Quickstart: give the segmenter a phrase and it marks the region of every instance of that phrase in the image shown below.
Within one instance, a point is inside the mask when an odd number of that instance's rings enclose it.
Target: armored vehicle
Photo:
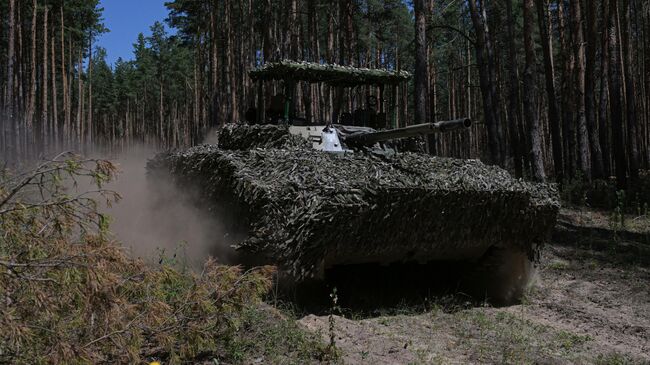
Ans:
[[[285,96],[272,98],[267,108],[260,86],[258,108],[249,110],[246,122],[226,124],[218,133],[218,144],[193,147],[184,151],[159,154],[147,164],[150,174],[169,172],[177,184],[198,187],[203,201],[220,214],[237,249],[259,258],[260,262],[275,264],[298,281],[313,278],[327,278],[328,271],[339,266],[375,263],[385,265],[406,261],[415,265],[435,262],[458,263],[471,268],[462,279],[478,284],[480,294],[504,302],[515,300],[521,295],[539,251],[555,222],[559,207],[557,190],[552,185],[532,183],[512,178],[505,170],[479,161],[437,157],[422,152],[425,145],[423,135],[466,129],[473,123],[467,118],[394,128],[394,122],[370,108],[341,114],[342,93],[337,92],[333,122],[313,123],[296,116],[293,92],[297,81],[324,83],[340,89],[362,85],[392,87],[408,80],[410,75],[405,72],[284,61],[265,65],[250,72],[251,78],[260,83],[273,79],[285,86]]]

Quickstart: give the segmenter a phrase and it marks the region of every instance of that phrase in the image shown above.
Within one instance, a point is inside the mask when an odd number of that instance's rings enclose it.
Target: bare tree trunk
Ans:
[[[573,46],[575,65],[575,103],[577,115],[576,116],[576,124],[578,128],[578,144],[580,168],[586,179],[591,180],[591,169],[588,132],[587,128],[585,112],[585,47],[584,42],[580,1],[571,1],[572,10]]]
[[[84,91],[82,78],[83,70],[82,55],[82,51],[83,50],[79,49],[78,54],[77,74],[78,82],[78,102],[77,109],[76,142],[76,147],[79,148],[83,142],[83,135],[84,137],[83,128],[83,114],[83,97]]]
[[[599,137],[599,126],[596,120],[596,115],[595,96],[594,92],[596,84],[595,79],[596,51],[598,39],[597,36],[595,1],[586,1],[586,27],[587,31],[585,75],[585,102],[586,122],[589,134],[589,143],[591,147],[592,167],[592,173],[593,177],[599,179],[604,177],[604,172],[603,159]]]
[[[46,5],[44,9],[43,38],[43,49],[42,72],[42,105],[41,116],[42,146],[44,152],[48,152],[48,144],[49,140],[48,129],[48,60],[48,17],[49,9]]]
[[[36,50],[37,36],[36,32],[37,12],[37,1],[33,0],[32,7],[31,39],[31,54],[30,77],[30,86],[29,105],[27,109],[26,124],[26,148],[29,152],[30,148],[33,152],[34,142],[34,138],[33,123],[35,111],[36,93],[36,57],[37,59]]]
[[[13,113],[14,124],[16,127],[14,131],[14,139],[16,146],[16,155],[20,158],[25,158],[25,153],[26,143],[24,143],[25,129],[24,118],[26,97],[24,92],[25,86],[25,67],[26,63],[23,54],[24,50],[23,43],[22,10],[22,6],[17,7],[16,22],[19,25],[16,32],[17,34],[17,51],[15,56],[16,60],[17,70],[15,73],[16,77],[15,83],[16,85],[15,103]]]
[[[163,94],[163,86],[162,81],[159,85],[159,117],[158,134],[158,138],[160,142],[160,146],[162,147],[166,147],[165,142],[163,126],[164,121],[164,117]]]
[[[87,131],[87,139],[85,147],[92,148],[93,144],[93,106],[92,83],[92,64],[93,60],[92,51],[92,45],[93,41],[91,32],[89,37],[89,41],[88,50],[89,54],[88,61],[88,115],[87,122],[88,126]]]
[[[492,68],[493,63],[490,59],[491,52],[488,49],[488,40],[487,27],[485,23],[486,19],[479,12],[477,4],[477,0],[468,0],[472,21],[476,34],[476,40],[475,44],[478,64],[481,89],[483,100],[484,115],[488,133],[488,145],[490,152],[490,158],[491,162],[503,166],[504,162],[504,157],[501,152],[501,140],[499,130],[499,117],[498,108],[499,100],[495,97],[496,86],[496,82]]]
[[[517,53],[515,43],[514,19],[512,9],[512,0],[505,0],[506,6],[507,37],[508,49],[508,59],[507,66],[509,77],[508,117],[511,146],[513,155],[515,172],[515,177],[523,177],[522,152],[523,148],[520,138],[518,126],[520,122],[519,119],[520,95]]]
[[[65,37],[64,18],[63,5],[60,9],[61,33],[61,68],[62,90],[63,104],[62,102],[63,110],[64,125],[63,130],[63,145],[66,146],[69,144],[70,132],[71,127],[70,124],[70,103],[68,91],[68,85],[67,74],[65,66]]]
[[[619,37],[617,24],[617,1],[610,1],[610,13],[609,30],[610,38],[609,42],[610,48],[609,76],[610,96],[611,114],[612,136],[614,153],[615,167],[618,189],[625,189],[627,186],[627,162],[625,154],[625,140],[623,120],[622,99],[621,65],[619,45]]]
[[[300,49],[299,40],[298,29],[299,25],[298,18],[298,7],[297,0],[291,0],[290,13],[289,17],[290,21],[290,57],[294,60],[299,60],[299,53]]]
[[[608,75],[610,67],[609,62],[609,33],[610,11],[609,0],[602,0],[602,21],[601,28],[603,29],[602,33],[600,62],[601,66],[601,74],[599,116],[599,138],[603,159],[603,168],[605,176],[611,176],[611,154],[610,135],[608,126],[609,114],[609,94]]]
[[[210,106],[211,126],[213,127],[219,125],[219,89],[218,87],[219,79],[218,57],[217,46],[218,35],[216,22],[217,24],[218,1],[213,0],[210,12],[210,68],[211,66],[210,76],[211,80],[209,92],[211,101]]]
[[[52,93],[52,119],[53,129],[52,133],[53,143],[53,148],[56,150],[59,146],[59,140],[58,117],[58,100],[57,96],[56,75],[55,43],[55,39],[54,34],[51,43],[51,61]]]
[[[524,112],[527,126],[529,131],[531,147],[531,159],[534,179],[538,181],[545,181],[545,175],[539,125],[539,116],[535,107],[536,93],[536,72],[535,67],[536,63],[534,49],[534,44],[532,39],[533,17],[533,13],[534,9],[533,0],[524,0],[524,6],[523,10],[524,18],[524,38],[525,58],[524,81]]]
[[[561,120],[557,102],[555,87],[555,76],[553,60],[553,56],[551,48],[551,40],[549,36],[548,27],[546,20],[547,9],[548,5],[546,0],[536,0],[537,10],[544,62],[546,89],[548,104],[548,118],[551,129],[551,133],[553,157],[556,179],[561,184],[564,178],[564,167],[562,141],[561,126]]]
[[[333,7],[330,7],[328,15],[327,47],[326,52],[327,63],[335,63],[334,33],[334,11]],[[326,118],[330,121],[334,122],[335,113],[334,109],[334,105],[333,88],[327,85],[327,104],[328,106]]]
[[[345,37],[339,43],[339,63],[343,65],[352,65],[352,61],[353,57],[352,52],[353,49],[352,44],[352,35],[353,31],[352,26],[352,0],[339,0],[339,14],[340,20],[339,20],[342,31],[341,37]]]
[[[226,47],[227,63],[228,93],[230,100],[230,106],[229,121],[232,122],[238,120],[238,99],[236,93],[236,74],[234,68],[234,48],[233,44],[234,40],[234,30],[232,16],[232,0],[228,0],[224,2],[226,27]]]
[[[622,51],[621,61],[623,68],[623,75],[625,91],[627,124],[627,144],[628,150],[630,179],[634,182],[638,180],[639,176],[639,151],[637,139],[638,124],[637,119],[636,102],[635,77],[632,73],[632,68],[630,64],[633,58],[633,52],[630,39],[632,31],[631,20],[631,12],[632,12],[630,0],[624,0],[622,3],[624,14],[620,28],[621,33]]]
[[[558,0],[558,10],[561,50],[560,52],[563,56],[562,89],[561,93],[562,97],[562,112],[563,136],[565,152],[563,156],[566,167],[565,170],[571,178],[575,176],[577,159],[576,152],[576,138],[575,121],[573,117],[573,112],[575,109],[573,94],[571,90],[574,71],[573,72],[575,59],[570,47],[570,36],[571,32],[568,29],[565,6],[563,0]]]
[[[3,118],[2,123],[4,125],[2,143],[5,149],[4,154],[9,162],[12,157],[17,157],[19,141],[11,131],[18,131],[18,122],[14,118],[14,82],[15,44],[15,0],[9,0],[8,18],[8,43],[7,66],[7,76],[5,106],[5,118]]]
[[[428,122],[426,107],[428,98],[428,61],[427,46],[426,27],[425,0],[414,0],[415,18],[415,41],[416,52],[414,85],[415,83],[415,124]]]

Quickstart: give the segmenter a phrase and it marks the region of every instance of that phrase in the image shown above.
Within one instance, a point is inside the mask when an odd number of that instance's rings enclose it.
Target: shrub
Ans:
[[[85,160],[69,155],[62,155],[21,174],[11,174],[5,171],[0,176],[0,329],[0,363],[99,363],[136,363],[153,358],[175,363],[213,358],[229,359],[229,343],[234,341],[244,319],[244,313],[257,306],[271,285],[272,268],[264,267],[243,272],[239,267],[219,266],[213,260],[206,263],[201,274],[181,272],[166,264],[153,267],[128,257],[120,246],[110,241],[105,235],[108,219],[97,211],[97,198],[105,199],[109,204],[120,196],[101,187],[115,175],[115,168],[110,162],[99,160]],[[92,192],[75,193],[76,181],[84,178],[92,180],[97,189]]]

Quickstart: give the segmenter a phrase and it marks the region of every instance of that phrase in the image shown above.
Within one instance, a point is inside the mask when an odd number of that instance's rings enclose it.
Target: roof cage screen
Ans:
[[[253,80],[285,80],[304,81],[316,83],[321,82],[336,86],[374,85],[395,84],[409,80],[412,75],[406,71],[391,71],[383,69],[374,69],[360,68],[330,64],[323,64],[306,62],[286,61],[268,63],[249,72],[250,76]]]

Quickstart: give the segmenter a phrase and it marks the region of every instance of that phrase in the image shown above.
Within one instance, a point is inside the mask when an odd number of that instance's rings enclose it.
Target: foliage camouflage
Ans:
[[[249,72],[250,77],[254,80],[289,80],[315,82],[323,82],[331,85],[340,86],[372,85],[395,84],[402,82],[407,81],[411,78],[411,74],[406,71],[391,71],[384,69],[374,69],[351,67],[334,64],[322,64],[310,62],[303,62],[284,60],[279,62],[270,62]]]
[[[224,126],[219,133],[218,144],[221,148],[230,150],[260,148],[274,148],[303,147],[308,148],[312,145],[303,138],[289,133],[288,127],[284,126],[270,125],[254,125],[250,126],[239,124],[233,124],[231,123]]]
[[[513,179],[504,169],[485,165],[479,161],[435,157],[423,154],[403,153],[390,157],[351,153],[340,155],[323,153],[302,145],[285,144],[271,148],[258,148],[230,150],[213,145],[203,145],[181,152],[161,154],[148,163],[149,172],[170,170],[179,184],[197,185],[212,205],[225,207],[230,214],[247,219],[248,237],[238,245],[242,250],[266,255],[299,279],[318,275],[324,266],[348,263],[429,259],[453,259],[474,258],[492,245],[518,249],[533,257],[553,226],[559,207],[557,190],[551,185],[530,183]],[[225,128],[228,141],[223,147],[233,147],[232,129],[250,129],[250,133],[241,133],[242,138],[260,138],[260,143],[240,142],[239,146],[269,146],[268,134],[259,132],[283,127],[242,126]]]

